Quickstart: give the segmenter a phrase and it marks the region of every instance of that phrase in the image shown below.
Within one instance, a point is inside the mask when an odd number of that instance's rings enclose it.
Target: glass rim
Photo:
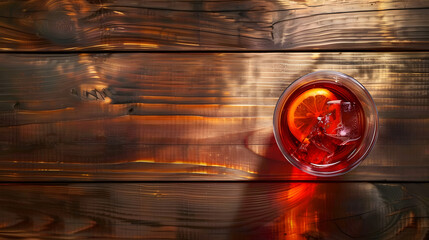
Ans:
[[[379,114],[376,105],[372,97],[366,88],[358,81],[349,75],[339,72],[331,70],[320,70],[318,71],[310,72],[296,79],[284,90],[278,99],[274,110],[273,119],[273,132],[276,143],[286,160],[295,167],[309,174],[320,177],[332,177],[342,175],[353,170],[366,158],[373,148],[378,138]],[[310,166],[298,161],[285,150],[283,143],[279,134],[278,123],[281,114],[281,110],[284,106],[289,95],[301,86],[295,86],[302,80],[318,74],[328,74],[340,76],[349,81],[360,89],[371,104],[367,107],[372,111],[373,109],[374,121],[374,126],[370,129],[368,134],[369,142],[365,148],[361,156],[343,168],[335,171],[318,171]],[[317,78],[312,81],[318,81]],[[323,80],[332,81],[328,79]]]

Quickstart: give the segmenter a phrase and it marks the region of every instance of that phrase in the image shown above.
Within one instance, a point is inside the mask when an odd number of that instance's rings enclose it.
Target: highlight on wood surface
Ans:
[[[334,1],[318,1],[308,0],[286,1],[281,0],[273,1],[260,0],[242,1],[203,1],[191,0],[182,1],[90,0],[81,0],[69,1],[65,0],[49,1],[39,0],[21,1],[8,0],[0,2],[0,51],[43,51],[131,50],[269,50],[290,49],[294,50],[311,49],[327,49],[337,51],[347,49],[415,49],[428,50],[429,27],[427,20],[429,1],[407,1],[385,0],[372,1],[360,0]]]
[[[0,73],[3,79],[0,83],[0,181],[61,180],[235,180],[315,179],[300,172],[293,172],[291,165],[284,160],[275,143],[272,130],[272,115],[277,100],[282,91],[294,80],[307,73],[323,69],[344,72],[361,82],[375,99],[380,116],[379,139],[370,155],[358,168],[342,177],[328,180],[386,180],[427,181],[429,173],[428,150],[429,120],[429,53],[423,53],[232,53],[228,54],[176,53],[126,53],[122,54],[6,54],[0,55]]]
[[[429,233],[428,184],[319,183],[237,183],[102,183],[33,185],[5,184],[0,185],[0,238],[9,239],[208,239],[262,239],[266,240],[283,239],[427,239]]]

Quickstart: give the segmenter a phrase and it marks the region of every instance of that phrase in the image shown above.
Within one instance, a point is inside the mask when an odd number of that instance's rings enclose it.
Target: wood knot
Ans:
[[[41,18],[41,20],[36,21],[35,26],[37,32],[39,36],[44,38],[56,44],[63,45],[67,45],[75,43],[77,39],[76,24],[67,14],[67,12],[61,11],[56,11],[54,12],[49,12],[45,18]]]
[[[20,106],[20,104],[21,103],[17,102],[13,105],[13,109],[15,110],[19,110]]]

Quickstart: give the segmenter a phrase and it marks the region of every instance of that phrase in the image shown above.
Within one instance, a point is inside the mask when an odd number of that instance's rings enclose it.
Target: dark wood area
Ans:
[[[5,239],[205,239],[209,240],[236,239],[342,239],[427,239],[429,223],[428,214],[429,195],[428,184],[382,184],[360,183],[280,183],[273,183],[96,183],[57,185],[25,185],[9,184],[0,186],[0,238]]]
[[[396,50],[401,49],[413,49],[428,50],[428,42],[429,30],[427,17],[429,1],[399,1],[395,0],[381,1],[348,0],[342,1],[314,1],[310,0],[284,1],[253,0],[249,1],[199,1],[195,0],[165,1],[105,0],[78,0],[72,1],[62,0],[52,1],[36,0],[26,1],[9,0],[0,2],[0,51],[67,51],[108,50],[130,51],[135,50],[268,50],[315,50],[324,49],[337,51],[347,49],[367,50],[372,49]]]
[[[65,180],[234,180],[315,179],[299,171],[292,171],[292,166],[284,160],[276,146],[272,131],[272,115],[278,97],[291,82],[300,76],[319,69],[331,69],[343,72],[358,79],[371,93],[377,105],[380,118],[380,132],[378,142],[368,158],[355,170],[341,177],[327,180],[427,181],[429,172],[428,158],[429,134],[429,53],[232,53],[228,54],[206,53],[63,54],[0,54],[1,74],[3,80],[0,84],[0,181]]]
[[[27,0],[2,0],[0,4],[0,239],[157,239],[206,240],[241,239],[268,240],[429,239],[429,1],[375,0],[322,0],[269,1],[183,0],[140,1],[136,0]],[[316,70],[334,70],[350,75],[363,84],[373,96],[379,112],[379,138],[370,155],[354,170],[342,176],[331,178],[318,178],[305,174],[284,160],[274,140],[272,124],[273,111],[279,96],[295,79]]]

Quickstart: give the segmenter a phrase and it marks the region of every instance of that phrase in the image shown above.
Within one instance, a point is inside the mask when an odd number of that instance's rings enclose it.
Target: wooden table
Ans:
[[[207,1],[187,0],[173,1],[91,0],[25,1],[0,1],[0,201],[0,239],[344,239],[429,239],[429,1],[365,1],[361,0],[329,1],[302,0],[290,1]],[[294,168],[282,157],[273,138],[272,115],[278,97],[292,81],[303,75],[318,70],[335,70],[353,76],[367,88],[376,102],[380,117],[379,138],[374,150],[359,167],[343,176],[331,178],[315,178]]]

